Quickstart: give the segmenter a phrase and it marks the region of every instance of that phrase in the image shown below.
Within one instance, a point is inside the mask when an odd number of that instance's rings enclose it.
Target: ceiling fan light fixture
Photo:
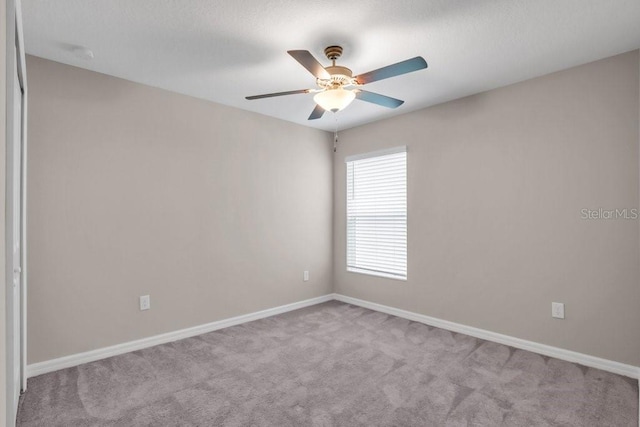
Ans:
[[[314,97],[314,102],[327,111],[337,112],[342,110],[345,108],[355,99],[356,95],[354,91],[344,89],[340,87],[341,88],[330,89],[317,93]]]

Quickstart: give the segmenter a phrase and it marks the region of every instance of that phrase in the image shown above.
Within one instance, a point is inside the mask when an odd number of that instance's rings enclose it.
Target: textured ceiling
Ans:
[[[408,0],[404,1],[372,0],[329,1],[261,0],[212,1],[208,0],[23,0],[24,27],[27,52],[33,55],[325,130],[344,129],[509,84],[638,48],[640,44],[640,0]],[[326,66],[322,48],[333,44],[343,45],[345,53],[338,63],[349,67],[357,74],[419,55],[428,60],[428,69],[367,85],[365,89],[405,100],[405,104],[394,111],[358,100],[338,114],[327,113],[317,121],[306,121],[314,105],[311,93],[251,101],[243,99],[248,95],[314,87],[315,79],[285,52],[294,49],[308,49]],[[94,51],[94,60],[81,60],[72,51],[79,45]]]

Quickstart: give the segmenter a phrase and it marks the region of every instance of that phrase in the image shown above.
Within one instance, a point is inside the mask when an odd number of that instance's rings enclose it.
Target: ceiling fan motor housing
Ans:
[[[324,69],[331,75],[330,79],[317,79],[317,84],[322,88],[327,89],[331,89],[345,86],[353,84],[352,71],[348,68],[341,66],[329,66]]]
[[[330,77],[329,79],[317,79],[317,85],[323,89],[334,89],[354,84],[353,72],[347,67],[335,65],[335,61],[342,55],[343,50],[341,46],[330,46],[325,48],[324,52],[327,58],[332,61],[332,65],[323,68],[329,73]]]

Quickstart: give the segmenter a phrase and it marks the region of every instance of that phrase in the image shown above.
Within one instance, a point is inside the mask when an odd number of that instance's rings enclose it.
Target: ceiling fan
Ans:
[[[251,96],[245,98],[251,100],[288,95],[308,93],[315,93],[314,100],[317,104],[307,120],[313,120],[322,117],[325,111],[337,112],[348,106],[355,98],[389,108],[396,108],[404,103],[404,101],[372,92],[359,89],[365,84],[427,68],[427,62],[419,56],[362,74],[354,77],[351,70],[347,67],[336,65],[336,61],[342,54],[343,50],[341,46],[329,46],[323,50],[327,58],[332,61],[332,65],[324,68],[308,50],[291,50],[287,52],[312,74],[316,77],[316,83],[319,89],[305,89]]]

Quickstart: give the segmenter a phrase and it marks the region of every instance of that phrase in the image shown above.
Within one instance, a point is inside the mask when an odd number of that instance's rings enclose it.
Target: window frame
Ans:
[[[346,272],[361,274],[402,281],[408,281],[408,181],[408,151],[407,146],[397,146],[391,148],[364,153],[357,154],[345,157],[345,234],[345,254]],[[404,264],[405,262],[404,276],[384,271],[377,271],[349,265],[349,222],[350,217],[349,212],[349,189],[350,185],[349,178],[349,163],[372,158],[390,155],[400,153],[405,153],[405,162],[404,166],[405,182],[405,206],[404,211],[406,240],[405,238],[405,255]]]

